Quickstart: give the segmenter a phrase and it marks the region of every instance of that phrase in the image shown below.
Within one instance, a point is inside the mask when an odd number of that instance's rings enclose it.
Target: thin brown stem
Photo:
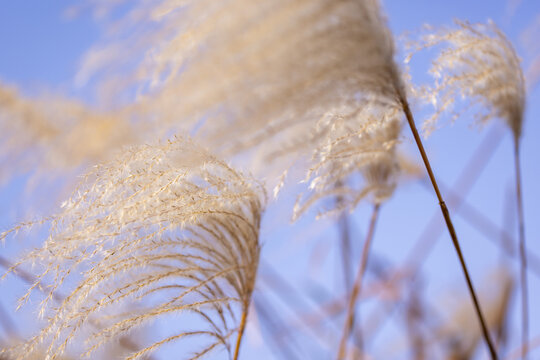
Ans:
[[[448,203],[452,210],[454,215],[459,215],[472,226],[484,234],[488,240],[495,242],[497,246],[502,246],[504,255],[519,257],[511,244],[513,240],[505,230],[501,229],[469,204],[466,199],[467,195],[474,186],[500,144],[504,134],[498,126],[492,126],[466,164],[452,187],[445,186],[444,182],[439,179],[438,183],[441,191],[448,195]],[[403,264],[399,267],[413,274],[413,280],[419,273],[421,267],[433,249],[437,239],[444,230],[440,225],[440,213],[436,212],[432,216],[414,245],[408,252]],[[385,322],[390,319],[389,313],[393,313],[397,306],[393,304],[385,304],[385,309],[377,312],[375,316],[371,316],[368,322],[369,336],[374,337]],[[428,191],[433,191],[430,182],[421,181],[418,183]],[[395,273],[389,281],[395,283],[398,275],[404,270]],[[537,268],[540,275],[540,261]],[[497,242],[502,237],[505,241]],[[536,262],[531,264],[537,266]]]
[[[238,360],[241,343],[245,329],[247,321],[247,316],[249,308],[250,307],[246,304],[245,304],[241,319],[240,326],[239,325],[238,335],[235,348],[234,356],[234,360]]]
[[[494,346],[491,340],[484,316],[483,316],[479,302],[462,253],[460,244],[447,207],[441,194],[421,139],[415,125],[414,119],[409,107],[408,102],[403,98],[401,98],[401,103],[409,125],[418,148],[439,203],[446,224],[465,277],[466,281],[475,309],[478,318],[482,329],[483,335],[489,350],[492,360],[497,360],[497,354]]]
[[[524,216],[522,190],[521,180],[520,151],[519,140],[516,136],[514,140],[514,154],[515,170],[516,190],[517,210],[519,226],[519,249],[521,266],[520,267],[520,279],[522,308],[522,340],[523,346],[522,359],[528,359],[529,320],[528,309],[528,291],[527,268],[527,258],[525,237]]]
[[[369,251],[374,235],[375,227],[379,212],[380,206],[378,203],[374,206],[362,252],[361,260],[349,300],[346,319],[344,328],[340,342],[337,360],[345,359],[347,351],[347,342],[354,325],[355,309],[357,300],[362,288],[363,282],[363,277],[367,264]]]
[[[515,196],[515,186],[508,186],[505,192],[503,207],[502,212],[502,217],[500,223],[504,229],[511,229],[515,228],[515,223],[516,223],[514,206]],[[502,232],[499,237],[500,251],[500,258],[499,260],[502,268],[506,261],[508,256],[505,249],[514,249],[514,243],[512,239],[506,233]]]
[[[352,280],[351,261],[351,240],[349,226],[349,216],[347,213],[343,212],[340,216],[337,223],[340,239],[341,261],[343,268],[344,282],[345,294],[349,294],[351,287]],[[364,338],[362,329],[360,326],[354,334],[354,338],[359,351],[358,359],[362,360],[363,356],[362,356],[364,349]],[[337,208],[340,208],[343,201],[343,197],[338,197],[337,202]],[[342,184],[339,182],[338,186]]]

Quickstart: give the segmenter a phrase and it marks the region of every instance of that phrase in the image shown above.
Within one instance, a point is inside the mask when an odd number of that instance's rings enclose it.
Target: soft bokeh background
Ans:
[[[289,358],[308,359],[332,359],[342,326],[344,314],[325,319],[320,327],[297,324],[304,315],[321,314],[322,305],[344,296],[337,222],[328,220],[314,221],[314,214],[309,214],[295,224],[289,224],[297,188],[291,187],[284,191],[281,201],[270,205],[263,224],[263,258],[255,301],[265,314],[253,311],[242,353],[244,359],[279,359],[288,350]],[[99,39],[102,29],[92,14],[84,12],[72,20],[66,12],[75,2],[64,0],[36,1],[0,1],[0,78],[3,82],[16,85],[24,94],[33,95],[51,91],[63,93],[90,103],[94,101],[90,90],[76,86],[74,79],[82,54]],[[481,129],[470,119],[461,119],[454,124],[445,126],[428,138],[425,144],[437,176],[448,188],[442,187],[451,205],[451,190],[481,143],[491,148],[480,163],[484,166],[467,198],[466,202],[499,228],[504,228],[516,242],[517,230],[515,215],[512,140],[509,130],[498,120]],[[385,0],[384,4],[390,25],[396,37],[405,32],[417,30],[425,23],[436,25],[450,24],[453,18],[481,22],[491,19],[502,28],[517,48],[526,69],[539,54],[524,36],[526,30],[540,21],[540,0],[464,0],[444,1],[422,0]],[[439,208],[433,193],[423,178],[400,185],[392,200],[383,206],[376,233],[366,287],[375,282],[376,265],[394,267],[402,265],[434,214],[438,215]],[[436,316],[447,317],[461,303],[468,304],[467,292],[450,239],[443,230],[442,218],[436,216],[439,235],[432,251],[422,256],[422,273],[414,287],[404,285],[401,295],[417,291]],[[533,86],[528,93],[522,150],[522,162],[527,241],[530,253],[540,254],[539,202],[540,198],[540,140],[540,92]],[[505,251],[495,244],[501,241],[501,235],[478,230],[478,222],[468,213],[455,211],[453,217],[474,282],[481,293],[499,284],[489,275],[503,263],[508,264],[517,276],[517,262],[508,258]],[[402,308],[392,311],[393,298],[370,297],[361,304],[361,320],[366,324],[365,340],[367,352],[377,359],[411,358],[402,320]],[[18,221],[36,216],[30,209],[45,213],[58,207],[58,186],[53,182],[45,187],[49,191],[28,197],[26,176],[21,176],[0,188],[0,228],[4,229]],[[9,278],[0,285],[0,305],[10,315],[0,314],[4,321],[12,321],[20,334],[30,334],[36,326],[36,315],[26,308],[14,314],[14,304],[26,286],[15,278]],[[357,264],[370,213],[370,206],[362,205],[348,218],[353,246],[350,256]],[[539,340],[540,334],[540,272],[529,273],[531,338]],[[512,298],[509,330],[510,342],[507,350],[514,350],[520,342],[520,303],[517,291]],[[411,73],[416,83],[430,81],[426,73],[430,58],[421,56],[412,64]],[[420,161],[408,131],[404,129],[403,148],[416,163]],[[27,244],[6,244],[1,251],[5,257],[14,258]],[[181,358],[176,347],[170,346],[154,354],[159,359]],[[381,314],[384,324],[378,332],[371,332],[368,323],[374,313]],[[158,333],[176,321],[173,317],[169,322],[158,323],[146,331]],[[274,334],[269,334],[266,316],[275,323]],[[488,358],[482,346],[477,358]],[[533,351],[532,359],[540,357],[540,351]],[[463,188],[455,187],[455,191],[464,196]],[[421,123],[424,113],[419,113],[416,120]],[[468,326],[478,326],[472,317]],[[328,340],[326,347],[318,338]]]

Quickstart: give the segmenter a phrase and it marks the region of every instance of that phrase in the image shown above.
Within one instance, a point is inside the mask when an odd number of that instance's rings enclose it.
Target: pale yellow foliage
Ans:
[[[40,315],[48,317],[47,325],[24,345],[10,350],[16,359],[22,359],[43,344],[47,344],[46,359],[56,359],[72,344],[83,344],[81,348],[70,349],[87,357],[142,324],[173,314],[192,314],[200,319],[195,329],[188,329],[178,320],[178,333],[148,346],[128,358],[139,358],[170,342],[195,337],[203,338],[191,358],[195,359],[220,346],[230,352],[230,340],[235,337],[240,313],[247,312],[254,286],[259,257],[259,226],[263,203],[261,185],[244,177],[191,141],[179,137],[166,143],[127,148],[113,160],[97,167],[88,173],[70,199],[65,202],[61,213],[49,219],[49,235],[42,247],[29,253],[9,271],[15,271],[19,267],[34,263],[40,272],[35,283],[21,300],[26,301],[33,291],[44,283],[52,284],[44,289],[47,294],[40,307]],[[59,306],[52,303],[53,293],[60,290],[67,295]],[[11,236],[14,232],[6,232],[1,237]]]
[[[43,172],[71,170],[85,164],[90,164],[106,159],[113,151],[128,143],[134,141],[137,136],[125,118],[113,112],[108,113],[95,111],[77,102],[54,96],[44,96],[34,99],[24,97],[16,90],[0,84],[0,150],[2,165],[0,179],[4,180],[28,171]]]
[[[270,178],[270,184],[292,165],[303,167],[316,198],[335,195],[335,184],[342,183],[342,191],[352,195],[344,208],[350,209],[367,193],[375,191],[371,184],[383,172],[389,175],[395,173],[393,144],[397,139],[399,126],[386,124],[400,120],[398,113],[405,95],[405,87],[394,59],[394,43],[377,0],[263,0],[259,1],[237,0],[222,1],[204,0],[162,0],[153,2],[139,1],[131,4],[131,10],[119,21],[112,23],[104,43],[87,54],[78,78],[82,82],[94,76],[101,80],[101,90],[105,98],[123,97],[137,89],[138,95],[133,106],[137,114],[157,123],[154,129],[162,133],[184,129],[195,129],[199,139],[226,156],[247,152],[251,154],[249,166],[258,176]],[[384,170],[366,180],[367,187],[350,186],[350,175],[363,174],[366,167],[375,168],[379,159]],[[394,179],[376,187],[386,189],[385,196],[375,195],[378,200],[389,195]],[[373,132],[382,145],[373,146]],[[389,155],[381,155],[384,147],[388,147]],[[347,148],[347,156],[339,156]],[[327,169],[342,169],[331,172]]]

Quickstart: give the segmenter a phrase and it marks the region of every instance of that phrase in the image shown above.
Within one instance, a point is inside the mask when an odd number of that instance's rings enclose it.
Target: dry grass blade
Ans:
[[[48,222],[50,234],[42,248],[32,251],[12,267],[10,271],[31,263],[36,264],[42,271],[22,299],[23,303],[43,280],[52,284],[40,307],[40,314],[50,316],[47,325],[24,345],[11,349],[11,354],[17,359],[22,359],[42,344],[47,344],[46,359],[55,359],[68,349],[82,356],[92,356],[95,352],[139,326],[167,315],[179,313],[198,318],[195,330],[180,324],[176,334],[158,341],[131,355],[129,359],[140,358],[170,342],[197,337],[191,358],[198,358],[221,346],[231,354],[231,340],[235,338],[239,349],[244,322],[239,319],[246,316],[254,287],[260,249],[258,238],[260,219],[263,203],[261,186],[236,172],[226,164],[192,142],[181,137],[162,144],[127,148],[115,160],[96,167],[86,176],[71,198],[63,204],[63,211]],[[58,307],[49,301],[58,288],[68,294]],[[67,346],[82,338],[80,348]],[[100,330],[90,327],[92,321],[98,321]]]

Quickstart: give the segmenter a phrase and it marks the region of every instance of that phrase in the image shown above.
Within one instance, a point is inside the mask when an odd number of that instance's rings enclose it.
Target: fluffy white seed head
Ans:
[[[436,122],[442,113],[452,111],[455,103],[462,100],[468,107],[479,106],[480,110],[477,117],[481,123],[493,118],[499,118],[505,121],[517,139],[521,136],[523,117],[525,105],[525,83],[521,67],[521,61],[510,42],[497,26],[492,21],[485,24],[473,24],[456,20],[454,28],[444,28],[434,33],[424,36],[416,46],[416,51],[427,47],[442,46],[442,50],[434,61],[430,72],[435,78],[435,86],[426,90],[426,96],[436,109],[434,116],[425,123],[425,127],[428,132],[433,129]],[[453,118],[457,118],[460,114],[455,114]]]
[[[326,201],[318,214],[335,213],[344,210],[352,211],[360,201],[367,197],[374,203],[381,203],[389,198],[393,193],[400,174],[400,168],[397,153],[397,147],[401,130],[402,116],[401,108],[392,108],[386,105],[382,107],[372,103],[348,118],[336,117],[329,117],[322,120],[321,127],[333,127],[322,139],[313,153],[312,166],[308,172],[305,181],[309,183],[309,190],[299,198],[295,207],[294,217],[297,217],[317,202]]]
[[[97,73],[103,96],[118,105],[136,90],[138,96],[129,100],[122,115],[140,120],[153,136],[167,135],[179,129],[197,129],[197,137],[225,156],[252,150],[250,168],[265,170],[260,175],[275,178],[293,164],[304,166],[313,195],[307,194],[312,200],[346,192],[348,210],[367,194],[376,192],[375,201],[380,201],[391,193],[396,167],[394,143],[397,138],[399,125],[387,125],[398,121],[396,112],[405,96],[404,86],[394,58],[394,43],[377,0],[266,0],[258,1],[236,0],[161,0],[153,2],[140,1],[130,4],[128,14],[109,28],[107,41],[87,54],[78,78],[81,82]],[[364,175],[363,186],[349,186],[357,174]],[[108,6],[97,2],[102,12]],[[275,172],[267,174],[271,163]],[[381,144],[374,144],[373,138],[380,140]]]
[[[237,133],[232,134],[226,147],[239,146],[238,141],[245,143],[246,133],[254,142],[257,137],[268,138],[288,126],[307,122],[312,125],[324,113],[348,106],[358,108],[359,98],[369,93],[394,98],[402,89],[399,72],[394,61],[394,45],[377,0],[264,0],[260,1],[234,0],[216,2],[211,0],[162,0],[154,2],[138,1],[121,22],[114,23],[104,44],[87,54],[80,76],[86,78],[100,70],[102,89],[105,93],[120,94],[138,89],[139,113],[164,112],[155,119],[179,126],[190,125],[208,116],[208,126],[203,125],[201,130],[223,139],[222,132],[232,125]]]
[[[0,172],[0,179],[5,180],[17,175],[30,171],[44,175],[54,171],[68,171],[85,164],[93,163],[106,159],[112,151],[136,139],[137,134],[125,118],[114,112],[103,112],[95,111],[78,102],[50,95],[33,98],[24,97],[14,89],[0,83],[0,158],[2,165]]]
[[[48,318],[47,325],[23,346],[13,349],[16,359],[21,359],[42,344],[47,344],[46,359],[56,359],[74,339],[84,339],[82,349],[73,349],[81,356],[92,356],[93,352],[114,341],[142,324],[173,314],[188,314],[200,318],[195,329],[178,321],[178,333],[147,346],[129,359],[139,358],[167,343],[186,339],[187,345],[196,336],[203,339],[192,342],[201,346],[193,351],[193,358],[222,346],[228,351],[230,341],[236,334],[240,312],[247,310],[254,287],[260,248],[258,236],[263,200],[260,185],[244,177],[191,141],[181,138],[161,144],[127,148],[113,161],[96,167],[87,175],[71,198],[64,203],[62,212],[49,221],[50,233],[43,246],[25,256],[12,270],[32,263],[41,271],[23,301],[43,282],[50,284],[46,290],[48,295],[41,304],[40,313]],[[53,304],[51,299],[57,290],[68,295],[60,304]]]
[[[251,154],[249,166],[262,176],[276,179],[292,164],[314,169],[306,176],[319,178],[312,185],[321,198],[334,180],[348,184],[347,174],[364,171],[367,157],[373,169],[378,159],[388,164],[386,157],[360,152],[373,150],[373,132],[385,133],[388,114],[394,112],[406,95],[400,73],[394,59],[394,43],[377,0],[229,0],[225,1],[201,0],[161,0],[153,2],[137,1],[126,17],[111,28],[111,35],[103,45],[88,53],[79,78],[86,79],[93,75],[102,80],[102,91],[107,94],[121,94],[137,89],[137,115],[147,114],[161,123],[155,128],[165,132],[172,128],[197,128],[197,137],[221,153],[231,155],[246,152]],[[334,156],[346,146],[354,147],[346,157]],[[340,175],[324,174],[329,168]],[[354,134],[347,139],[339,140],[348,132]],[[394,134],[384,142],[396,140]],[[379,174],[393,172],[378,170]],[[114,64],[105,69],[103,64]]]

